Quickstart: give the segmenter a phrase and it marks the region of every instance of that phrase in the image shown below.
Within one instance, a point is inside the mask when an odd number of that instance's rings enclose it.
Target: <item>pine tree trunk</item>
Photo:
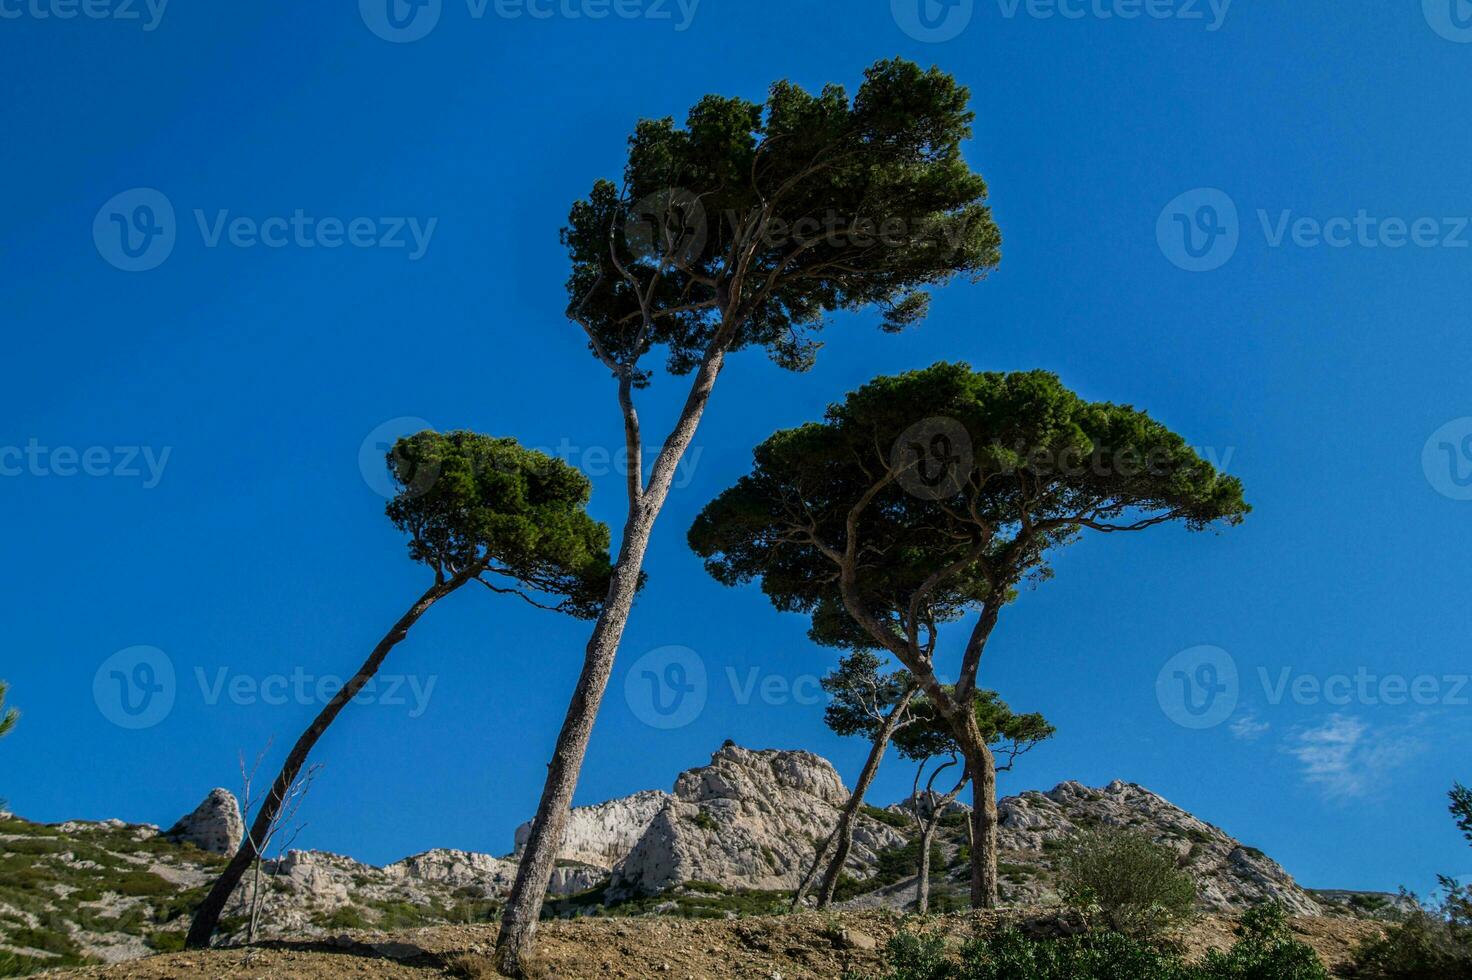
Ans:
[[[988,747],[982,744],[979,752],[967,751],[968,764],[972,774],[973,808],[970,817],[972,845],[971,850],[971,899],[973,907],[990,909],[999,906],[997,867],[999,843],[996,798],[996,773],[994,756]]]
[[[505,976],[522,977],[564,833],[584,757],[636,594],[650,535],[667,496],[677,468],[693,438],[725,359],[723,347],[718,344],[709,351],[695,378],[680,417],[651,472],[649,486],[632,500],[609,592],[585,651],[585,660],[554,749],[542,795],[503,915],[495,955],[496,968]],[[620,399],[628,398],[626,381]],[[626,430],[634,430],[626,414]]]
[[[813,859],[794,894],[790,907],[792,911],[797,911],[814,886],[820,879],[819,872],[827,869],[827,863],[833,851],[837,838],[838,831],[836,826],[834,831],[827,835],[818,845]]]
[[[355,675],[326,705],[296,743],[258,810],[250,831],[195,913],[186,941],[188,948],[204,948],[209,945],[225,907],[247,870],[262,856],[260,852],[269,838],[283,806],[311,751],[340,712],[376,674],[389,652],[405,638],[412,627],[432,605],[460,587],[473,576],[463,573],[448,582],[438,582],[421,597],[381,640]]]
[[[921,915],[928,914],[930,896],[931,850],[938,823],[933,813],[926,816],[920,840],[921,846],[919,869],[917,880],[917,912]]]
[[[858,781],[842,811],[834,834],[832,852],[822,883],[817,904],[818,909],[827,909],[832,903],[838,882],[852,848],[853,828],[859,810],[877,774],[888,746],[914,696],[913,690],[892,708],[875,738]]]

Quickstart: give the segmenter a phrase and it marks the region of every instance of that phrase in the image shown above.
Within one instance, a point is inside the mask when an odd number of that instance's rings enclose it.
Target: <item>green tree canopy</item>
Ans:
[[[651,346],[667,347],[672,372],[686,373],[711,353],[761,345],[782,366],[801,370],[811,364],[817,345],[812,336],[829,313],[879,305],[889,328],[899,329],[924,317],[927,288],[960,273],[981,278],[1000,261],[1000,235],[986,202],[987,184],[963,161],[959,145],[971,135],[970,93],[948,74],[899,59],[873,64],[852,100],[843,87],[830,84],[814,95],[785,80],[774,84],[765,103],[709,94],[691,109],[682,127],[671,118],[642,121],[631,138],[622,187],[602,179],[572,210],[563,238],[571,257],[570,314],[586,328],[593,352],[619,374],[629,370],[636,385],[648,380],[634,365]]]
[[[15,708],[5,709],[5,702],[8,691],[8,684],[4,681],[0,681],[0,737],[6,736],[13,730],[19,718],[19,713]]]
[[[728,585],[757,579],[777,609],[811,613],[815,640],[885,646],[910,667],[933,656],[939,626],[972,610],[1003,605],[1029,575],[1044,575],[1046,553],[1087,530],[1118,533],[1178,520],[1199,531],[1214,522],[1237,524],[1248,511],[1239,480],[1219,474],[1176,434],[1134,407],[1083,400],[1049,372],[980,373],[963,364],[939,363],[927,369],[876,379],[828,410],[824,421],[778,432],[754,450],[755,468],[709,505],[692,525],[688,541],[714,577]],[[968,648],[959,683],[964,697],[980,650]]]
[[[841,736],[861,736],[873,740],[885,727],[891,712],[914,686],[914,681],[905,670],[886,671],[880,658],[871,651],[860,650],[843,657],[838,668],[823,678],[820,683],[831,699],[825,710],[825,723],[830,730]]]
[[[560,460],[522,447],[516,440],[463,431],[444,433],[426,431],[400,440],[388,455],[388,465],[401,490],[385,509],[395,526],[408,535],[410,557],[434,569],[441,581],[469,570],[493,591],[515,594],[537,605],[544,605],[539,597],[553,597],[553,608],[584,618],[592,618],[608,589],[610,529],[585,513],[592,485],[585,475]]]
[[[978,690],[973,697],[973,711],[983,738],[1005,761],[997,765],[998,771],[1009,771],[1019,757],[1056,734],[1056,728],[1039,713],[1015,714],[996,691]],[[922,696],[915,701],[912,709],[914,723],[896,734],[894,742],[902,757],[919,762],[946,756],[964,755],[951,726],[938,710],[934,701]]]
[[[829,409],[824,421],[778,432],[756,448],[754,469],[706,507],[689,530],[689,543],[719,582],[732,585],[757,579],[777,609],[811,614],[815,640],[884,648],[903,664],[950,727],[966,757],[973,788],[972,904],[992,908],[997,902],[996,758],[972,709],[980,661],[1002,610],[1026,579],[1044,577],[1048,553],[1087,532],[1126,533],[1177,520],[1195,530],[1240,522],[1248,511],[1239,481],[1218,473],[1176,434],[1133,407],[1083,400],[1050,372],[980,373],[963,364],[939,363],[927,369],[874,380]],[[938,679],[935,662],[942,624],[976,613],[950,690]]]
[[[1456,820],[1458,826],[1468,840],[1472,843],[1472,790],[1457,782],[1449,795],[1451,802],[1450,810]]]

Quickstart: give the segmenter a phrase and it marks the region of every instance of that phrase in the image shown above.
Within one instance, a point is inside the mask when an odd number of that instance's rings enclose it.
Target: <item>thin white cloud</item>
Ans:
[[[1248,710],[1232,722],[1230,729],[1233,737],[1241,741],[1257,741],[1271,729],[1271,724],[1260,720],[1255,711]]]
[[[1335,713],[1318,726],[1295,732],[1288,740],[1287,751],[1299,761],[1305,780],[1323,791],[1327,796],[1338,799],[1363,797],[1384,789],[1391,774],[1421,749],[1421,743],[1404,729],[1375,729],[1359,718]]]

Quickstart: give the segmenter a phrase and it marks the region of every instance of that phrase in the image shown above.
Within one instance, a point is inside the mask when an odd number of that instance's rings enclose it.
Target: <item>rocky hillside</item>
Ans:
[[[848,794],[832,765],[809,752],[751,751],[729,743],[715,753],[709,765],[681,773],[670,792],[651,791],[573,811],[553,881],[553,915],[670,913],[691,917],[724,917],[780,910]],[[0,814],[0,969],[118,960],[179,948],[189,912],[243,830],[235,799],[220,789],[168,831],[115,821],[45,826]],[[1301,916],[1371,912],[1381,899],[1345,893],[1316,900],[1270,858],[1137,785],[1117,782],[1098,790],[1067,782],[1046,793],[1029,792],[1000,803],[1004,897],[1011,903],[1041,906],[1053,901],[1052,864],[1064,840],[1081,829],[1109,826],[1135,827],[1176,850],[1200,882],[1204,908],[1226,913],[1269,898]],[[294,851],[264,865],[260,890],[262,936],[329,937],[353,929],[393,930],[437,924],[482,922],[494,915],[511,886],[526,827],[516,834],[517,850],[504,857],[436,849],[381,868],[324,852]],[[912,901],[916,847],[909,812],[902,805],[865,809],[839,897],[848,908],[905,909]],[[932,906],[938,911],[963,905],[967,873],[965,808],[957,806],[940,833]],[[228,909],[224,926],[230,939],[244,936],[255,889],[249,876]]]

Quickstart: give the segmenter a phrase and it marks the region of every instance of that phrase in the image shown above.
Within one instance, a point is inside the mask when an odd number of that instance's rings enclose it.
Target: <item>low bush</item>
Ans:
[[[1449,880],[1443,880],[1448,894],[1439,913],[1419,909],[1391,928],[1384,937],[1363,943],[1356,951],[1353,962],[1353,976],[1361,980],[1465,980],[1472,977],[1472,888],[1458,886]]]
[[[1084,831],[1067,842],[1061,853],[1057,868],[1059,892],[1064,902],[1110,930],[1138,938],[1152,937],[1193,914],[1196,898],[1196,883],[1189,874],[1179,868],[1176,853],[1153,842],[1147,835],[1121,828]]]
[[[1230,952],[1210,954],[1201,964],[1187,964],[1176,951],[1112,931],[1064,939],[1034,940],[1013,929],[971,941],[962,947],[957,957],[949,955],[944,936],[900,933],[889,943],[886,952],[889,969],[883,980],[1328,980],[1328,975],[1312,950],[1291,938],[1282,910],[1270,905],[1245,915],[1239,940]],[[845,980],[863,980],[857,974],[850,973]]]

